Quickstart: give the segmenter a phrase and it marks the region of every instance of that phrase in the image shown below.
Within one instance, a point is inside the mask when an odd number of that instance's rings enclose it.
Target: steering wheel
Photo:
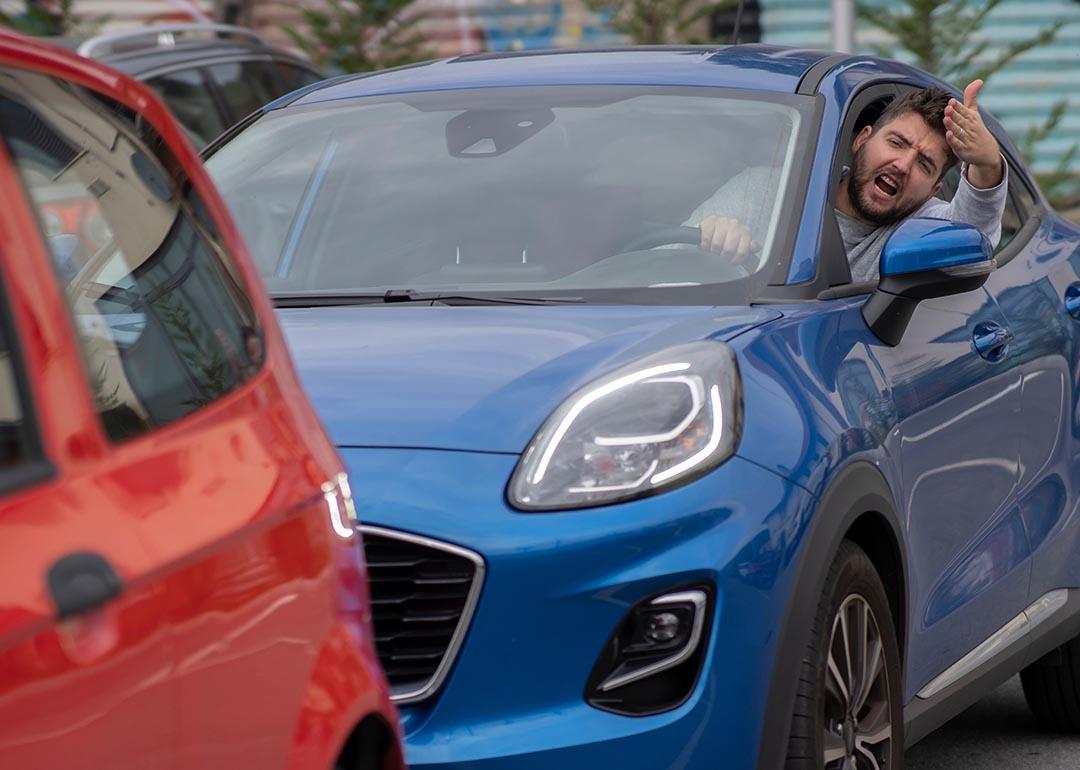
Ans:
[[[719,255],[700,249],[701,235],[700,227],[686,226],[677,226],[663,225],[655,228],[637,237],[620,247],[618,253],[626,253],[638,251],[643,251],[670,244],[688,244],[697,247],[698,251],[706,253],[718,259],[725,259]],[[728,263],[743,277],[748,277],[752,274],[746,265],[732,261]]]
[[[656,227],[624,244],[618,249],[617,253],[624,253],[645,250],[668,244],[688,244],[700,246],[701,238],[701,232],[699,227],[665,225]]]

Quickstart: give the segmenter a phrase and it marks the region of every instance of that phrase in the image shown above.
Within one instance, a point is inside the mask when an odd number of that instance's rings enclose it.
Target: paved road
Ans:
[[[1042,732],[1026,706],[1018,676],[1014,678],[909,750],[906,756],[906,770],[1046,770],[1078,770],[1080,766],[1080,736],[1057,735]]]

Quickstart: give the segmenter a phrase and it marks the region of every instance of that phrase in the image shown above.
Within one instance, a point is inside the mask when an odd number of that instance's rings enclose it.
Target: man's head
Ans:
[[[893,224],[911,214],[940,190],[942,177],[957,161],[945,137],[944,113],[951,95],[938,89],[924,89],[899,97],[891,103],[873,125],[863,128],[853,142],[853,165],[847,186],[848,197],[852,207],[861,219],[878,226]]]

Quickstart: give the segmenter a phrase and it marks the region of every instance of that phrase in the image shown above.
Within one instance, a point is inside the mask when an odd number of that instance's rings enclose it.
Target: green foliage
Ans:
[[[301,31],[288,26],[281,28],[311,60],[322,66],[345,73],[368,71],[405,64],[426,58],[425,41],[417,26],[423,19],[423,15],[410,8],[413,0],[326,0],[325,5],[318,8],[301,8],[305,26]]]
[[[1080,145],[1074,144],[1059,159],[1053,169],[1035,174],[1038,184],[1056,208],[1065,209],[1080,206],[1080,176],[1074,168],[1074,164],[1080,154]],[[1062,98],[1054,104],[1045,122],[1031,125],[1018,147],[1027,158],[1034,158],[1037,145],[1053,133],[1064,117],[1068,107],[1068,99]]]
[[[0,26],[6,27],[22,34],[33,36],[61,36],[79,33],[86,34],[94,34],[111,17],[102,17],[91,19],[78,16],[73,12],[73,0],[56,0],[50,3],[44,3],[39,0],[27,0],[24,12],[20,14],[12,14],[0,11]]]
[[[186,365],[189,372],[197,376],[195,383],[205,395],[184,400],[183,405],[202,406],[211,402],[233,388],[235,381],[236,370],[223,355],[220,342],[212,330],[196,320],[189,306],[179,301],[172,301],[167,293],[163,293],[153,304],[158,318],[162,321]]]
[[[714,3],[707,0],[586,0],[586,5],[595,12],[613,12],[609,26],[615,31],[629,36],[635,44],[678,44],[712,42],[695,36],[693,30],[714,13],[735,6],[738,0],[720,0]]]
[[[1002,0],[895,0],[888,7],[859,1],[856,7],[859,18],[890,33],[896,39],[896,46],[874,46],[875,54],[893,56],[897,47],[913,55],[917,66],[952,82],[965,84],[976,79],[986,79],[1025,52],[1052,42],[1066,22],[1061,19],[1032,37],[1007,44],[986,61],[985,56],[989,48],[989,41],[977,37],[989,14],[1001,4]]]
[[[917,66],[962,87],[975,79],[989,80],[996,73],[1027,51],[1052,43],[1066,22],[1060,19],[1031,37],[1006,44],[997,50],[991,51],[989,41],[978,36],[988,16],[1003,0],[892,0],[887,7],[862,0],[855,5],[860,19],[891,34],[894,45],[874,45],[872,50],[879,55],[890,57],[901,51],[909,53]],[[1061,159],[1053,170],[1036,175],[1043,191],[1055,206],[1062,207],[1080,204],[1080,178],[1070,167],[1080,151],[1075,144]],[[1058,127],[1068,107],[1068,101],[1063,99],[1056,103],[1044,123],[1032,125],[1018,145],[1029,162],[1034,160],[1037,145]]]

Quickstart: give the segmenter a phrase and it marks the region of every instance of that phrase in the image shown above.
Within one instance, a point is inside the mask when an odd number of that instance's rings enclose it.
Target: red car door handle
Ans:
[[[56,607],[59,618],[64,619],[95,609],[116,596],[122,591],[123,585],[117,573],[106,559],[98,554],[90,552],[76,552],[67,555],[56,561],[48,571],[47,580],[49,591]]]

